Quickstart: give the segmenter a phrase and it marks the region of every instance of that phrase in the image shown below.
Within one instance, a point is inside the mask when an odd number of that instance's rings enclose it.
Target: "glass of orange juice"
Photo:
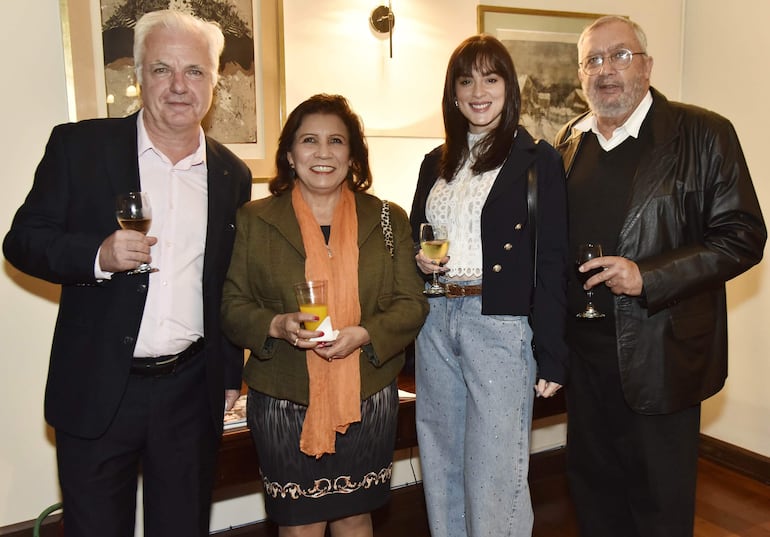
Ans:
[[[295,295],[301,312],[314,314],[318,317],[318,321],[304,321],[304,325],[306,329],[315,331],[321,323],[328,315],[327,290],[327,280],[315,280],[298,283],[294,285]]]

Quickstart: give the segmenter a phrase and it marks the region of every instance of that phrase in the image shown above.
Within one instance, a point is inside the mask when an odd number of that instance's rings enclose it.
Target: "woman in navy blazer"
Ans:
[[[520,96],[515,67],[505,47],[492,36],[474,36],[461,43],[450,59],[444,88],[443,107],[446,142],[426,156],[421,168],[411,213],[414,240],[423,221],[447,226],[450,241],[449,256],[437,263],[420,252],[415,256],[419,269],[427,275],[438,269],[447,295],[431,299],[431,311],[416,343],[417,428],[429,521],[432,537],[499,536],[531,536],[533,516],[527,481],[530,431],[534,395],[550,397],[565,383],[567,351],[564,341],[567,228],[565,184],[561,158],[547,142],[536,143],[523,127],[519,126]],[[537,175],[537,286],[533,281],[534,263],[527,202],[528,170],[533,167]],[[532,315],[537,362],[533,355]]]

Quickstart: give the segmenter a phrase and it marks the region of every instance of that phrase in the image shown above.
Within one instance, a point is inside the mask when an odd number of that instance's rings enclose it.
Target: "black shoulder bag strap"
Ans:
[[[532,291],[530,301],[530,323],[532,326],[533,320],[534,300],[535,288],[537,284],[537,265],[538,243],[537,212],[537,199],[538,195],[537,188],[537,158],[527,171],[527,196],[528,224],[530,228],[530,235],[533,266],[533,270]],[[537,146],[538,140],[534,140]]]

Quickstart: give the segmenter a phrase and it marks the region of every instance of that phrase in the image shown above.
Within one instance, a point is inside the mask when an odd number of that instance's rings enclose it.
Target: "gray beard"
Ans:
[[[622,93],[616,100],[608,102],[604,101],[597,97],[597,93],[596,89],[600,84],[600,80],[596,80],[594,84],[588,88],[584,88],[586,98],[593,113],[597,116],[605,118],[621,118],[630,115],[641,100],[648,89],[638,77],[626,85],[630,91]]]

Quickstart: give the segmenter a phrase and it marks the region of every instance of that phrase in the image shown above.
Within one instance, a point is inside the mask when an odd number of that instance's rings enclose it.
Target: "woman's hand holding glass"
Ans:
[[[424,274],[433,274],[432,285],[423,292],[429,296],[444,296],[444,289],[440,285],[438,281],[438,274],[446,272],[448,269],[444,266],[449,260],[449,256],[447,255],[449,244],[446,227],[439,225],[434,225],[427,223],[422,223],[420,226],[420,242],[421,248],[416,257],[417,264]]]
[[[339,330],[339,333],[334,341],[326,342],[321,342],[314,348],[314,352],[323,358],[330,362],[334,360],[343,358],[354,352],[358,348],[370,343],[370,337],[368,331],[363,326],[349,326]]]
[[[307,350],[316,348],[318,345],[318,341],[310,341],[312,338],[321,337],[324,332],[317,330],[308,330],[304,328],[303,323],[318,321],[318,316],[311,313],[293,312],[294,313],[279,314],[273,317],[268,331],[268,335],[273,338],[282,339],[288,342],[295,347]]]
[[[323,331],[315,330],[308,330],[303,327],[303,323],[319,320],[318,316],[309,313],[295,312],[284,314],[279,314],[272,318],[268,333],[270,337],[285,340],[294,347],[305,350],[312,349],[322,358],[328,361],[343,358],[351,353],[356,349],[370,343],[370,337],[368,331],[360,326],[350,326],[340,329],[337,338],[333,341],[318,342],[311,339],[323,336]]]
[[[448,255],[437,261],[426,256],[421,249],[415,257],[418,267],[424,274],[431,275],[435,272],[442,274],[448,271],[449,269],[446,265],[450,259]]]

